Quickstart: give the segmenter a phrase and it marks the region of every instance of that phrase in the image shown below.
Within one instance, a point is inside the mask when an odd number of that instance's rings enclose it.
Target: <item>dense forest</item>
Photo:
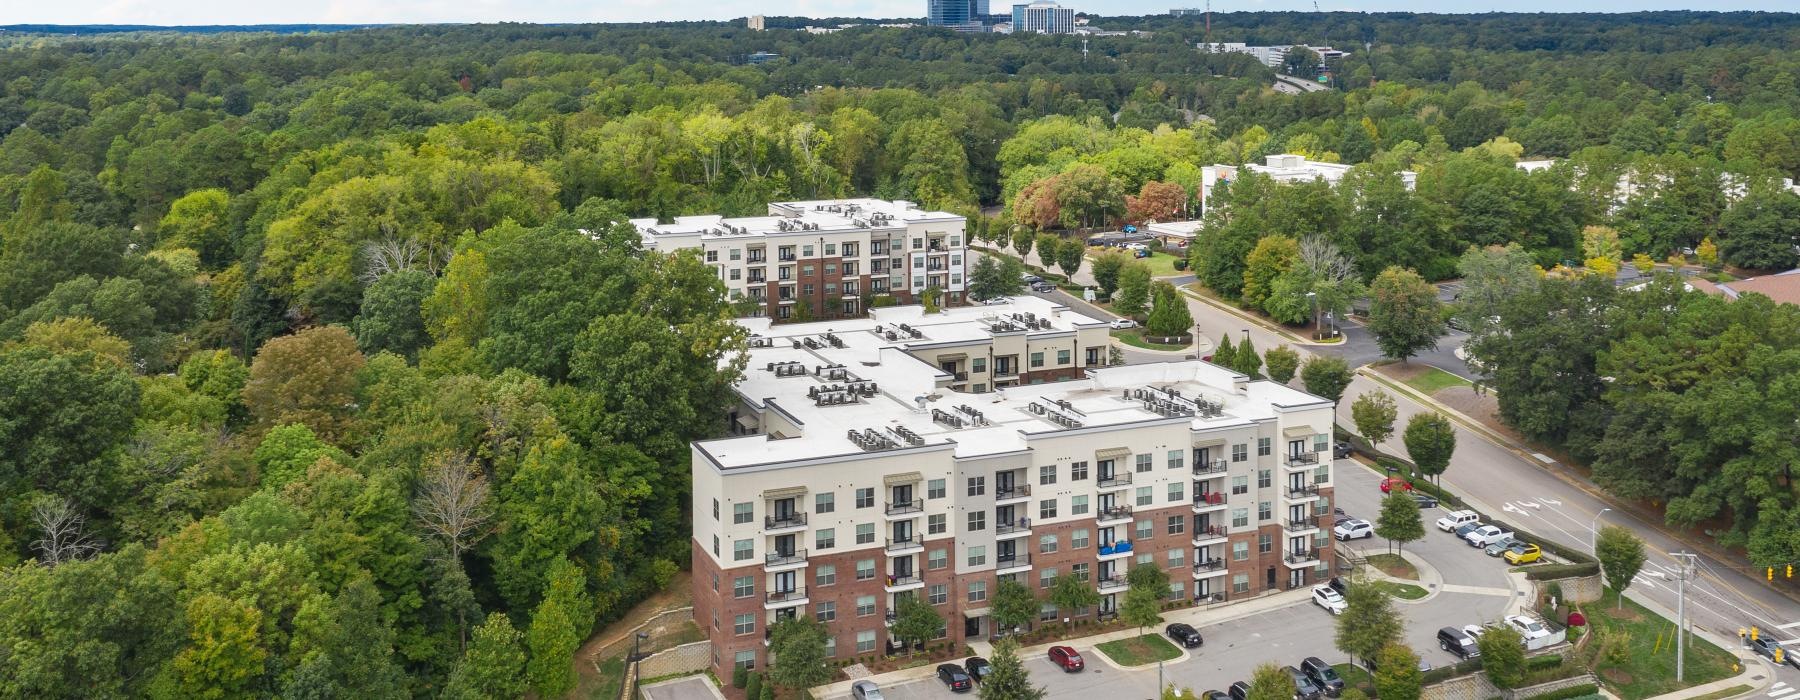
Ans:
[[[1288,151],[1362,165],[1341,189],[1234,184],[1207,229],[1240,252],[1202,261],[1201,273],[1224,289],[1267,234],[1323,236],[1366,277],[1392,264],[1448,277],[1467,246],[1518,243],[1544,264],[1578,256],[1586,227],[1613,226],[1624,251],[1661,255],[1710,237],[1752,267],[1790,264],[1793,209],[1769,184],[1800,172],[1799,22],[1793,16],[1662,13],[1600,16],[1220,15],[1213,40],[1375,45],[1333,69],[1337,89],[1295,96],[1270,91],[1271,70],[1245,56],[1198,53],[1198,20],[1106,18],[1095,23],[1153,34],[1080,39],[867,28],[817,35],[719,25],[390,27],[315,34],[0,34],[0,567],[0,697],[492,697],[565,694],[579,642],[686,566],[687,441],[716,433],[742,341],[716,279],[696,257],[646,254],[625,216],[760,212],[771,200],[870,193],[965,211],[1001,203],[1007,212],[976,229],[1089,227],[1162,211],[1192,212],[1198,167]],[[1613,177],[1640,172],[1649,196],[1609,201]],[[1563,157],[1564,165],[1527,175],[1511,159]],[[1414,193],[1397,186],[1400,167],[1421,173]],[[1730,216],[1757,223],[1749,246]],[[781,58],[748,66],[758,50]]]

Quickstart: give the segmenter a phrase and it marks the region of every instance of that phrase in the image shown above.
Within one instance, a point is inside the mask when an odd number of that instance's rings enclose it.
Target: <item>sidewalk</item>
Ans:
[[[1283,338],[1288,344],[1311,347],[1334,347],[1342,343],[1323,343],[1311,340],[1295,334],[1283,327],[1269,323],[1268,320],[1243,311],[1233,306],[1182,287],[1178,290],[1185,297],[1208,305],[1218,310],[1260,327]]]
[[[1267,595],[1237,602],[1182,609],[1163,613],[1163,624],[1185,622],[1198,628],[1229,621],[1292,605],[1306,603],[1311,595],[1309,587]],[[1019,649],[1022,659],[1045,655],[1050,646],[1071,646],[1085,653],[1102,643],[1139,636],[1141,631],[1133,628],[1080,638],[1049,642]],[[872,680],[886,688],[935,677],[935,665],[925,665],[872,676],[860,680]],[[814,698],[847,697],[852,680],[847,679],[810,689]],[[985,640],[964,642],[978,656],[988,657],[992,652],[992,644]],[[1155,629],[1144,633],[1156,634]]]

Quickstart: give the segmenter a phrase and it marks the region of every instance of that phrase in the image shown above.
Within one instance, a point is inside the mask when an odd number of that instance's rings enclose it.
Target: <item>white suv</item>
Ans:
[[[1469,510],[1459,510],[1450,512],[1436,520],[1436,527],[1445,532],[1453,532],[1459,527],[1465,524],[1479,521],[1479,514]]]
[[[1372,524],[1365,520],[1359,519],[1351,519],[1336,525],[1333,529],[1333,534],[1341,541],[1347,541],[1352,539],[1369,538],[1374,536]]]
[[[1347,602],[1339,593],[1328,585],[1319,585],[1312,588],[1312,596],[1313,602],[1333,615],[1341,615],[1347,607]]]

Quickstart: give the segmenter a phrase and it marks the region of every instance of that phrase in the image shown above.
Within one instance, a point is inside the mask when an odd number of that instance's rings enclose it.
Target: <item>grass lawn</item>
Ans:
[[[1345,683],[1346,688],[1359,688],[1368,696],[1373,697],[1372,675],[1361,667],[1347,663],[1340,663],[1333,666]]]
[[[1674,625],[1671,621],[1656,615],[1633,601],[1626,598],[1624,610],[1616,610],[1617,596],[1609,591],[1604,599],[1583,609],[1594,632],[1601,635],[1588,646],[1593,654],[1590,665],[1608,688],[1625,699],[1645,698],[1727,678],[1733,674],[1734,657],[1718,647],[1693,635],[1687,635],[1685,682],[1677,683],[1674,678],[1676,656],[1673,644]],[[1608,633],[1629,634],[1629,660],[1623,664],[1612,664],[1598,651],[1606,646]]]
[[[1416,567],[1398,554],[1376,554],[1368,557],[1368,563],[1372,566],[1393,577],[1414,580],[1418,580],[1418,573]]]
[[[1180,650],[1167,640],[1157,634],[1153,633],[1100,644],[1096,648],[1121,666],[1136,666],[1175,659],[1180,656]]]
[[[1145,329],[1140,326],[1135,328],[1113,331],[1112,335],[1124,343],[1135,347],[1154,350],[1175,351],[1187,349],[1191,344],[1168,344],[1154,343],[1145,339],[1143,335]]]
[[[1472,386],[1471,382],[1463,378],[1435,367],[1427,367],[1424,371],[1404,381],[1406,385],[1428,396],[1439,390],[1455,386]]]
[[[1387,581],[1373,581],[1369,584],[1386,591],[1390,596],[1406,600],[1419,600],[1424,598],[1429,594],[1426,590],[1416,585]]]
[[[595,700],[616,699],[621,695],[624,672],[624,656],[612,656],[602,660],[597,664],[598,670],[597,683],[590,687],[590,693],[588,697]]]

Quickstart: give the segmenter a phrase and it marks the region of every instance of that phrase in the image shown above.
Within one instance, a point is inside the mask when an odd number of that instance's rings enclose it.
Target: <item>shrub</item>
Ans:
[[[1591,683],[1587,683],[1530,697],[1526,700],[1574,700],[1591,696],[1599,698],[1597,685]]]
[[[1555,654],[1549,654],[1540,656],[1530,657],[1527,661],[1526,665],[1528,669],[1532,671],[1561,666],[1564,662],[1563,656]]]
[[[1596,575],[1599,573],[1599,564],[1590,562],[1572,564],[1553,564],[1528,567],[1526,574],[1527,579],[1537,581]]]
[[[760,700],[762,688],[761,674],[751,673],[745,687],[747,700]]]
[[[738,689],[745,689],[746,687],[748,674],[744,668],[740,666],[734,666],[733,670],[731,683],[733,688]]]

